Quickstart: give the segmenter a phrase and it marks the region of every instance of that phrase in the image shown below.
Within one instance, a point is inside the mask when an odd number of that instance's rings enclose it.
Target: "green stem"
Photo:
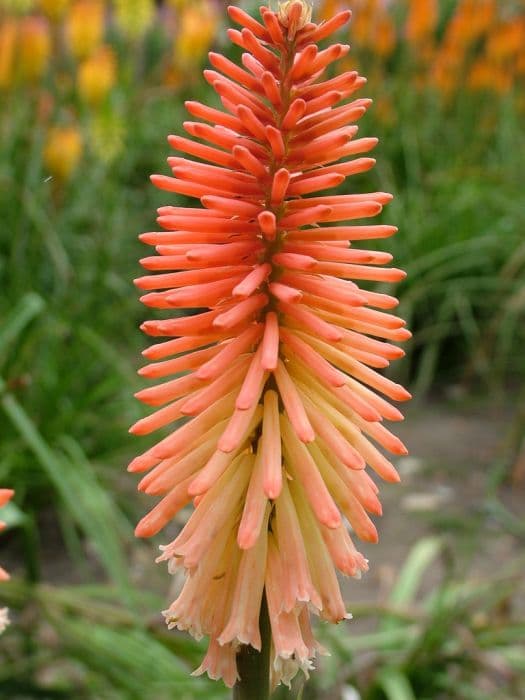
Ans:
[[[268,700],[270,695],[270,648],[271,636],[270,623],[265,594],[263,596],[259,621],[261,637],[261,651],[259,652],[249,645],[242,646],[237,656],[237,665],[240,679],[236,684],[233,691],[233,700]]]

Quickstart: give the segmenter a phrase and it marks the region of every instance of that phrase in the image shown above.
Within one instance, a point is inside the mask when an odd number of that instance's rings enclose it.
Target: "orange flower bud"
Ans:
[[[37,17],[27,17],[20,20],[17,59],[17,64],[18,74],[21,80],[25,82],[36,82],[44,73],[48,66],[52,47],[49,26],[45,19]]]
[[[77,126],[72,125],[70,126],[56,126],[50,129],[48,133],[43,153],[44,164],[47,171],[60,182],[67,181],[75,171],[83,151],[82,136]]]
[[[77,86],[78,92],[83,101],[92,106],[100,104],[107,96],[115,84],[117,79],[117,67],[115,54],[109,46],[101,46],[93,55],[83,61],[78,69],[77,78]]]
[[[65,30],[66,36],[71,52],[77,59],[81,59],[87,56],[102,42],[104,31],[104,3],[100,0],[77,0],[72,6],[70,11],[66,19]]]

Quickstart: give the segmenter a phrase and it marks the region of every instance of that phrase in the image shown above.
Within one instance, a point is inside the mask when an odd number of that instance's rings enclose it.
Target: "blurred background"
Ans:
[[[144,252],[136,234],[154,228],[155,207],[175,200],[149,185],[149,173],[166,172],[167,133],[181,133],[185,98],[216,102],[201,74],[211,48],[238,55],[227,43],[225,5],[209,0],[0,0],[0,486],[16,488],[16,497],[1,513],[8,526],[1,539],[1,562],[13,575],[0,589],[0,607],[9,606],[12,623],[0,638],[0,697],[7,699],[154,700],[228,697],[222,685],[188,677],[204,648],[185,635],[167,632],[160,614],[174,595],[167,572],[153,563],[159,544],[170,540],[171,531],[150,542],[133,539],[133,526],[150,505],[135,493],[135,479],[124,471],[129,459],[149,444],[127,434],[127,427],[143,414],[131,395],[140,385],[135,373],[146,341],[136,327],[147,315],[132,284]],[[338,700],[519,700],[525,697],[524,513],[525,477],[525,261],[523,163],[525,148],[525,2],[521,0],[318,0],[317,18],[328,17],[346,4],[354,11],[353,25],[338,38],[353,48],[342,69],[357,69],[370,80],[361,95],[373,98],[375,104],[361,124],[361,135],[380,136],[376,169],[347,183],[354,191],[387,190],[396,196],[382,217],[400,227],[399,235],[381,244],[409,274],[395,290],[414,337],[391,374],[411,388],[415,397],[399,430],[412,455],[397,461],[403,484],[382,489],[385,503],[380,545],[363,547],[372,571],[362,580],[344,584],[353,622],[318,632],[333,655],[322,659],[310,683],[278,696]],[[240,3],[255,13],[256,4]]]

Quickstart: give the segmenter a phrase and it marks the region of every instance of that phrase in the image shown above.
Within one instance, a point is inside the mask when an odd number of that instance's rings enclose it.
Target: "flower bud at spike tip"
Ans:
[[[177,311],[173,317],[143,322],[141,329],[157,340],[143,353],[150,363],[139,373],[158,382],[136,396],[155,410],[131,429],[141,435],[162,427],[168,434],[130,464],[129,471],[145,472],[138,488],[160,498],[136,530],[139,536],[155,535],[191,502],[194,509],[182,530],[158,558],[186,575],[181,593],[164,614],[169,627],[210,638],[208,651],[196,674],[205,672],[232,687],[238,679],[236,655],[240,645],[262,646],[258,620],[264,599],[268,605],[272,638],[271,683],[289,682],[300,669],[307,676],[319,647],[312,634],[309,616],[312,611],[333,624],[347,618],[336,573],[358,577],[369,568],[366,559],[356,550],[345,525],[366,543],[378,540],[370,515],[382,514],[376,486],[367,470],[392,483],[400,478],[380,449],[405,455],[405,446],[384,426],[387,420],[402,420],[401,412],[388,401],[406,401],[411,395],[380,372],[404,353],[391,342],[410,338],[403,321],[390,312],[398,303],[394,297],[368,289],[371,282],[398,282],[405,274],[390,265],[391,255],[352,244],[394,235],[396,227],[366,222],[392,200],[388,193],[350,194],[345,179],[371,169],[376,160],[365,156],[378,140],[356,137],[356,125],[371,104],[366,98],[347,102],[366,81],[354,72],[330,79],[325,70],[348,53],[347,45],[319,46],[351,18],[347,10],[317,25],[311,21],[312,4],[306,0],[275,0],[255,18],[234,6],[228,12],[238,27],[227,34],[242,51],[241,65],[211,52],[212,69],[203,74],[222,102],[222,111],[190,100],[186,105],[193,121],[184,122],[188,137],[170,136],[169,143],[178,152],[168,159],[172,174],[153,176],[152,183],[172,198],[157,212],[162,231],[143,234],[140,239],[158,253],[140,261],[149,274],[136,280],[146,306]],[[178,206],[177,193],[194,199],[188,207]]]

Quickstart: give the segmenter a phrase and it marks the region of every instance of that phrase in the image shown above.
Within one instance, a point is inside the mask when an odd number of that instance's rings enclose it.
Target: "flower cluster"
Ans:
[[[342,185],[347,177],[370,170],[376,161],[366,155],[376,144],[376,138],[357,138],[357,125],[372,101],[353,96],[367,82],[353,70],[330,78],[332,64],[346,55],[350,47],[337,43],[322,49],[318,46],[351,18],[347,10],[318,25],[309,21],[303,1],[281,3],[279,13],[261,7],[261,23],[234,6],[228,12],[241,29],[228,29],[229,39],[242,49],[242,67],[215,52],[209,55],[213,68],[203,73],[223,104],[222,111],[192,100],[185,105],[195,120],[183,123],[189,137],[169,136],[171,147],[186,155],[168,158],[173,176],[155,175],[151,181],[162,190],[196,198],[197,207],[164,206],[158,212],[160,230],[139,236],[157,252],[140,262],[152,274],[136,279],[145,306],[169,310],[194,309],[193,314],[145,322],[141,329],[150,336],[169,338],[143,351],[149,363],[138,372],[146,378],[165,381],[138,392],[138,399],[158,409],[134,425],[131,432],[143,435],[177,422],[174,430],[129,465],[131,472],[147,472],[138,488],[161,499],[137,526],[137,535],[147,537],[158,533],[181,509],[193,502],[193,513],[176,539],[163,548],[161,559],[187,575],[181,593],[165,614],[169,625],[210,639],[208,652],[199,670],[233,685],[237,679],[236,654],[241,644],[260,649],[259,615],[265,594],[271,621],[274,682],[289,682],[300,667],[306,674],[318,649],[310,625],[310,611],[333,623],[348,618],[335,572],[357,577],[369,567],[349,536],[348,523],[359,539],[374,543],[378,536],[369,514],[381,515],[377,485],[365,469],[367,463],[379,477],[395,483],[399,474],[375,444],[397,455],[406,454],[405,446],[383,425],[383,419],[399,421],[402,413],[387,400],[405,401],[409,393],[379,372],[405,353],[394,343],[411,337],[402,320],[389,312],[398,304],[394,296],[370,290],[368,282],[394,283],[404,278],[402,270],[387,266],[393,256],[357,247],[356,243],[389,237],[396,232],[395,226],[361,222],[377,215],[392,198],[388,193],[317,194]]]

